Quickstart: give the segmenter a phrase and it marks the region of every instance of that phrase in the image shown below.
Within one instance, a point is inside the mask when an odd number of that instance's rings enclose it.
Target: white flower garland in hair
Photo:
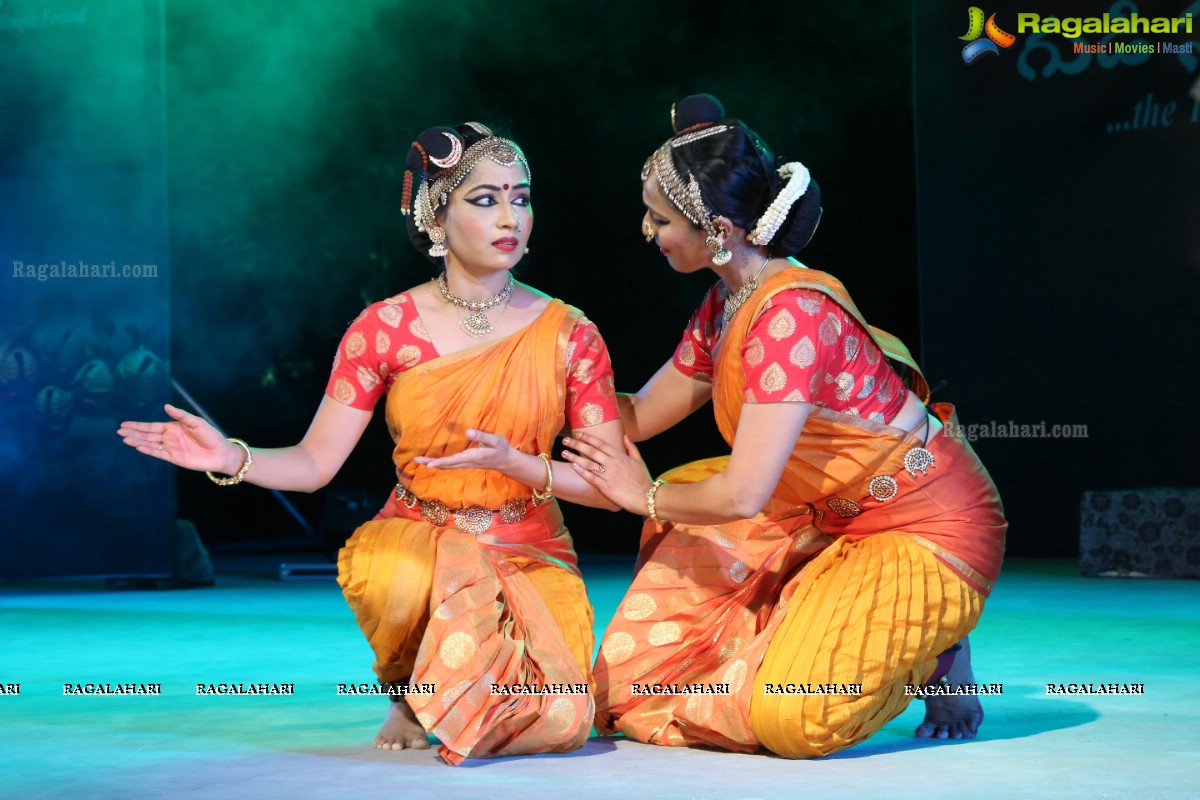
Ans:
[[[778,169],[779,176],[790,179],[757,222],[753,230],[747,238],[750,243],[757,246],[767,246],[774,237],[783,223],[796,200],[805,194],[810,183],[810,173],[801,162],[788,162]]]

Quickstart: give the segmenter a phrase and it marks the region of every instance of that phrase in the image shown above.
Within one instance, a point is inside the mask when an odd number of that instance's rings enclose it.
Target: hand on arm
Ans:
[[[346,406],[325,396],[304,438],[297,445],[283,448],[252,448],[253,463],[243,480],[266,488],[311,492],[327,484],[341,467],[358,441],[370,420],[372,412]],[[171,420],[167,422],[123,422],[118,432],[126,444],[145,454],[187,469],[234,475],[240,470],[245,458],[244,450],[226,439],[203,419],[167,404],[164,409]]]
[[[692,484],[664,484],[656,492],[656,511],[659,518],[689,524],[717,524],[752,517],[765,507],[775,489],[811,409],[810,403],[744,404],[728,466],[725,472]],[[627,440],[622,449],[597,441],[585,433],[572,438],[570,445],[576,453],[568,455],[577,474],[626,510],[644,515],[648,512],[645,491],[651,486],[649,474],[632,442]]]

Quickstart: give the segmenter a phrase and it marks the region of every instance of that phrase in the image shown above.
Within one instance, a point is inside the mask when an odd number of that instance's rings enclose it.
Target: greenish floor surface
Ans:
[[[381,752],[370,746],[387,701],[337,694],[337,684],[371,681],[371,657],[333,580],[283,582],[264,574],[219,576],[213,588],[178,591],[110,592],[90,582],[50,581],[0,585],[0,797],[6,800],[118,798],[429,798],[531,797],[720,800],[759,798],[1198,798],[1196,754],[1200,749],[1200,693],[1195,680],[1200,638],[1200,585],[1195,582],[1080,578],[1068,562],[1016,561],[1009,563],[972,638],[977,681],[1003,684],[1003,695],[983,699],[988,719],[974,742],[934,743],[910,737],[924,710],[919,701],[867,743],[832,758],[805,762],[705,750],[655,747],[621,739],[594,738],[576,754],[469,761],[465,767],[446,768],[429,751]],[[611,616],[627,583],[628,564],[598,562],[584,568],[601,627]],[[197,697],[197,683],[294,684],[293,696]],[[159,696],[65,696],[64,684],[162,684]],[[1144,684],[1142,695],[1048,695],[1047,684]]]

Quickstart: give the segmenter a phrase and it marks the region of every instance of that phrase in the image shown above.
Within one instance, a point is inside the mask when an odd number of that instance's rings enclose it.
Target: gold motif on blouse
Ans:
[[[789,360],[795,365],[802,368],[806,368],[812,365],[815,361],[816,357],[815,346],[811,339],[806,335],[799,340],[793,347],[789,355]]]
[[[418,317],[409,326],[410,333],[417,339],[427,342],[431,341],[430,337],[425,327],[423,320]]]
[[[811,316],[815,316],[822,306],[823,299],[823,295],[815,295],[805,292],[799,294],[797,298],[797,304],[801,311]]]
[[[679,361],[685,366],[690,367],[694,366],[696,357],[694,347],[691,341],[688,340],[683,342],[679,352]]]
[[[338,378],[335,384],[334,391],[334,397],[337,401],[348,405],[353,403],[356,397],[356,392],[349,382],[343,378]]]
[[[866,341],[864,348],[864,355],[865,359],[869,365],[874,366],[879,363],[880,355],[880,351],[874,344],[872,341]]]
[[[578,382],[586,384],[591,383],[594,378],[594,373],[595,363],[592,359],[584,358],[578,361],[573,370],[573,376]]]
[[[835,396],[838,400],[843,402],[849,400],[855,383],[855,379],[853,375],[848,372],[843,371],[838,374],[835,379],[836,386],[835,391]]]
[[[381,321],[393,328],[398,328],[403,316],[403,312],[398,306],[385,304],[379,308],[377,315]]]
[[[744,357],[745,363],[753,367],[761,363],[765,355],[765,351],[761,338],[754,337],[747,342]]]
[[[364,366],[359,366],[356,372],[356,377],[360,386],[365,390],[369,392],[379,385],[381,379],[375,372]]]
[[[781,308],[772,319],[768,326],[768,334],[777,341],[787,338],[795,332],[796,328],[796,320],[786,308]]]
[[[579,413],[579,416],[584,425],[589,427],[603,422],[604,415],[603,410],[599,405],[592,403],[588,403],[583,406]]]
[[[826,317],[819,327],[818,332],[819,337],[822,343],[826,345],[832,345],[837,343],[842,333],[842,326],[840,321],[834,313],[830,312]]]
[[[763,372],[759,380],[759,385],[761,389],[768,393],[778,392],[786,387],[786,374],[782,367],[777,363],[772,363]]]
[[[408,344],[401,347],[396,354],[396,360],[403,368],[410,368],[420,362],[422,356],[421,349],[415,345]]]
[[[848,335],[844,342],[844,353],[847,361],[852,361],[859,353],[861,342],[859,338],[853,335]]]

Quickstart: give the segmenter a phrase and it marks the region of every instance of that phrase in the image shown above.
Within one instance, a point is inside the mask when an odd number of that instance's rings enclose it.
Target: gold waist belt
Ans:
[[[535,509],[535,503],[532,498],[518,498],[507,501],[497,510],[489,509],[476,505],[460,509],[452,509],[440,501],[420,498],[398,483],[395,490],[397,500],[409,509],[419,508],[420,516],[432,525],[444,526],[452,520],[453,526],[465,532],[477,535],[495,526],[516,524],[526,518]]]

